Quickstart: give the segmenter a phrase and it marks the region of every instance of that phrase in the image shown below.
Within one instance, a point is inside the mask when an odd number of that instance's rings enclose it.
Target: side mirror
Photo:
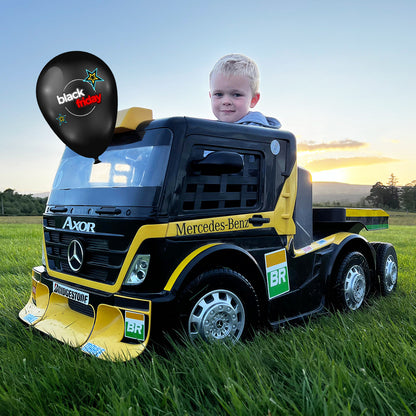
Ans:
[[[236,152],[220,151],[216,151],[207,155],[204,159],[197,161],[193,161],[191,165],[191,169],[193,173],[199,173],[209,175],[216,175],[238,173],[242,171],[244,166],[244,162],[242,156]]]

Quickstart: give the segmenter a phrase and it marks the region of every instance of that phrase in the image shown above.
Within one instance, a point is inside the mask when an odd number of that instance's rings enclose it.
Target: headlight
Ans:
[[[137,254],[134,258],[132,263],[128,271],[123,283],[125,285],[137,285],[141,284],[145,280],[147,273],[149,265],[150,259],[150,255],[144,254]]]

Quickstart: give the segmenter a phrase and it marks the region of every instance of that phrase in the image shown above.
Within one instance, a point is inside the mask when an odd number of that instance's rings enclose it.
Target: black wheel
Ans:
[[[227,341],[236,342],[241,338],[245,338],[249,332],[251,326],[258,323],[260,311],[258,298],[254,289],[248,280],[240,274],[230,269],[215,269],[201,274],[186,287],[179,299],[180,321],[188,337],[192,340],[200,338],[206,341]]]
[[[368,291],[370,271],[366,258],[359,252],[350,252],[343,259],[338,268],[334,277],[332,295],[332,303],[337,309],[351,311],[358,309],[363,303]]]
[[[396,252],[394,248],[391,244],[387,243],[380,243],[375,247],[376,251],[376,271],[378,279],[378,288],[380,293],[384,296],[391,294],[395,289],[397,285],[398,273],[398,265]]]

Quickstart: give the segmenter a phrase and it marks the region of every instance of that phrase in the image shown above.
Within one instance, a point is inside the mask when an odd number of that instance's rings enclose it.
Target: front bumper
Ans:
[[[125,361],[136,357],[144,351],[149,341],[152,317],[152,301],[118,294],[107,296],[82,290],[66,291],[65,295],[56,293],[52,285],[57,283],[47,275],[45,268],[42,266],[33,268],[32,273],[32,289],[29,301],[19,313],[19,317],[22,321],[38,330],[74,347],[80,347],[83,352],[103,359],[115,361]],[[83,303],[78,301],[80,293],[86,295]],[[77,291],[79,296],[74,295]]]

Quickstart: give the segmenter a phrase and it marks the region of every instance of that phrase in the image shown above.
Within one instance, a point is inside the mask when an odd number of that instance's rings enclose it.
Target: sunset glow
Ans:
[[[347,170],[345,169],[338,169],[334,170],[331,170],[315,172],[312,172],[312,181],[315,182],[344,182],[342,183],[348,182],[348,177]]]

